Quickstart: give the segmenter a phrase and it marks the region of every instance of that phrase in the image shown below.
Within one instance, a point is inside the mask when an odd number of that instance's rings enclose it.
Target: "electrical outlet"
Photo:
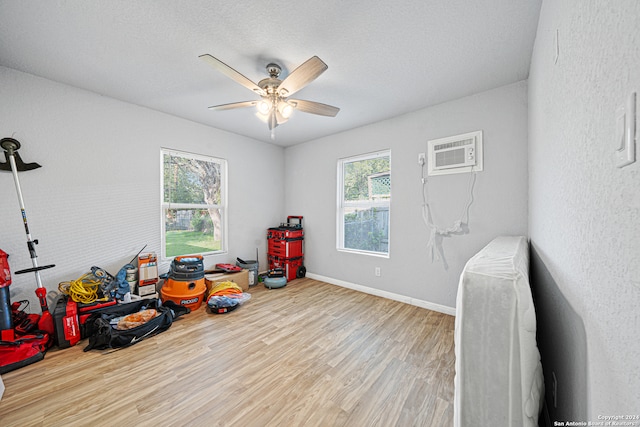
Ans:
[[[418,163],[421,167],[422,166],[425,164],[425,153],[419,153],[418,156]]]
[[[380,277],[381,275],[381,271],[380,267],[375,267],[375,276]]]

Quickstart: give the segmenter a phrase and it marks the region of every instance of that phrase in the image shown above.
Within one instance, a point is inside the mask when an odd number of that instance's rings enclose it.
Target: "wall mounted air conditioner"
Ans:
[[[428,176],[460,173],[464,173],[483,170],[482,130],[469,133],[428,141],[427,146]]]

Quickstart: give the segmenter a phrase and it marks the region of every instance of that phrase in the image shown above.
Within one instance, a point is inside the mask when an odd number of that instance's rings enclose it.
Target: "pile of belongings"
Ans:
[[[159,312],[155,309],[151,308],[149,309],[145,309],[122,317],[118,317],[110,320],[111,326],[119,330],[126,330],[135,328],[141,326],[158,316]]]
[[[250,299],[251,295],[242,291],[242,289],[235,283],[231,281],[226,281],[215,285],[209,292],[207,296],[207,304],[212,313],[219,314],[226,313],[234,310],[242,304]]]

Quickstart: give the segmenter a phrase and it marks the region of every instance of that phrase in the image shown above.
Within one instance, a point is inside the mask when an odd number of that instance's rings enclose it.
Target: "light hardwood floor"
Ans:
[[[339,426],[453,426],[454,317],[308,279],[298,279],[281,289],[267,290],[261,285],[250,288],[252,299],[234,312],[218,315],[209,314],[204,306],[176,321],[168,331],[122,350],[82,352],[87,340],[69,349],[49,351],[43,361],[2,375],[6,390],[0,404],[0,426]]]

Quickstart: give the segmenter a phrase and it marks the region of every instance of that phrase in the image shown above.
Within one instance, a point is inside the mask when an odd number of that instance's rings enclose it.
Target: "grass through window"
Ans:
[[[209,233],[205,233],[194,231],[166,231],[166,256],[170,257],[187,254],[194,254],[218,251],[221,247],[221,242],[214,239],[214,236]]]

